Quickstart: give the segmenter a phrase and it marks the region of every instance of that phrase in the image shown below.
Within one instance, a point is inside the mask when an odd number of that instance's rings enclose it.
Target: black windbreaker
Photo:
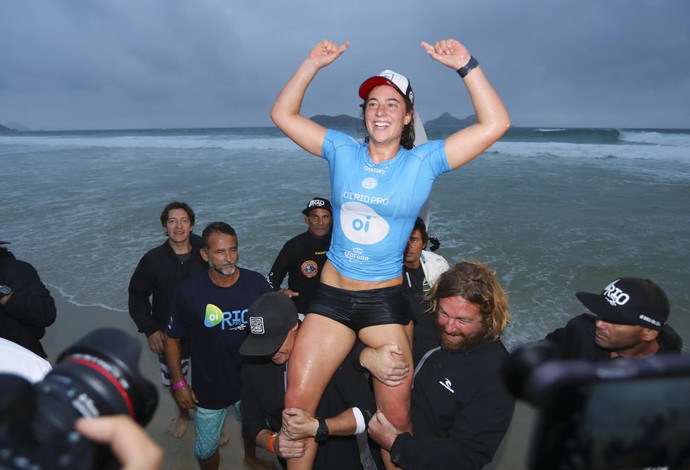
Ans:
[[[191,256],[182,264],[167,240],[161,245],[147,252],[139,262],[131,278],[129,286],[129,313],[136,324],[139,332],[143,332],[147,337],[157,331],[164,331],[168,319],[170,305],[175,289],[181,281],[198,272],[208,269],[207,263],[200,256],[201,238],[193,234],[189,237],[192,248]]]

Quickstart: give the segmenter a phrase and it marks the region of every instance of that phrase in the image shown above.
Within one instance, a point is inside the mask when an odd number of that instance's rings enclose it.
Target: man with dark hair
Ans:
[[[408,241],[404,254],[403,275],[402,289],[415,321],[424,316],[427,309],[427,304],[424,298],[441,274],[449,268],[449,264],[442,256],[426,250],[429,239],[425,223],[422,218],[418,217]],[[415,329],[413,345],[413,356],[426,352],[436,341],[435,335],[431,329]],[[412,324],[407,327],[412,328]]]
[[[195,223],[195,213],[189,205],[183,202],[174,201],[165,206],[160,216],[161,224],[167,239],[159,246],[148,251],[140,260],[131,278],[129,286],[129,313],[137,326],[138,330],[146,336],[150,350],[159,356],[162,384],[172,392],[169,372],[164,353],[164,330],[167,323],[171,301],[176,287],[183,280],[196,273],[207,270],[207,265],[201,256],[201,238],[192,233]],[[180,408],[177,419],[171,424],[170,431],[175,438],[181,438],[186,431],[190,417],[188,410]],[[188,377],[189,363],[189,351],[184,342],[181,357],[181,365],[184,375]]]
[[[619,358],[644,358],[655,354],[672,353],[680,353],[682,349],[682,339],[667,323],[670,312],[669,301],[664,291],[656,284],[650,280],[634,277],[621,277],[608,284],[600,294],[577,291],[576,296],[591,313],[584,313],[572,319],[563,327],[548,334],[545,339],[557,347],[561,359],[605,360]]]
[[[307,231],[287,241],[279,253],[271,268],[267,279],[272,286],[274,291],[279,291],[293,299],[300,313],[306,314],[320,281],[321,270],[326,260],[326,254],[330,245],[332,221],[332,210],[330,200],[314,196],[303,211],[304,220],[308,227]],[[286,275],[288,276],[288,289],[282,289],[281,285]]]
[[[51,325],[56,319],[56,309],[54,301],[49,291],[42,282],[35,268],[27,262],[16,259],[13,253],[3,246],[10,242],[0,241],[0,336],[25,348],[42,358],[48,357],[39,341],[45,335],[45,328]]]
[[[487,266],[476,262],[462,262],[455,265],[441,275],[427,296],[431,315],[419,318],[415,330],[415,336],[419,328],[433,328],[438,343],[421,357],[415,357],[415,367],[411,406],[414,435],[398,431],[381,412],[377,412],[368,425],[369,434],[384,448],[390,450],[392,461],[399,467],[409,469],[440,469],[481,468],[491,461],[511,422],[515,401],[508,391],[502,379],[500,368],[508,354],[500,338],[510,319],[507,296],[495,276]],[[390,353],[380,348],[363,350],[362,363],[380,380],[393,386],[399,378],[388,375],[392,369],[397,375],[408,373],[403,369],[386,368],[391,364]]]
[[[250,334],[240,349],[241,354],[253,358],[244,363],[242,369],[242,422],[245,439],[250,439],[277,456],[285,469],[287,459],[303,456],[305,448],[304,438],[314,437],[319,444],[313,469],[344,470],[362,468],[356,435],[366,431],[366,424],[376,410],[373,394],[364,375],[357,370],[351,357],[347,358],[335,373],[327,387],[317,408],[317,417],[296,409],[283,410],[287,366],[300,324],[296,307],[286,296],[272,292],[262,296],[251,305],[249,310]],[[281,427],[285,427],[287,433],[292,439],[283,439],[279,433]]]
[[[426,250],[429,239],[425,223],[419,216],[416,221],[408,241],[404,254],[403,279],[402,289],[407,293],[421,296],[429,291],[441,274],[449,268],[449,265],[443,256],[434,253]]]
[[[259,273],[238,267],[238,240],[235,230],[225,222],[212,222],[202,232],[202,257],[208,264],[207,271],[198,273],[181,282],[175,292],[165,336],[165,348],[175,399],[179,407],[187,410],[194,409],[196,435],[195,454],[202,469],[217,469],[220,461],[218,450],[223,426],[228,408],[240,399],[240,363],[239,348],[248,334],[248,308],[258,297],[271,290],[267,281]],[[181,352],[181,341],[184,337],[189,342],[192,371],[192,386],[186,382],[180,366]]]

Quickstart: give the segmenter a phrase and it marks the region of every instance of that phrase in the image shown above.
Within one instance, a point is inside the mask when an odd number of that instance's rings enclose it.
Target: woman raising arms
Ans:
[[[437,177],[463,165],[480,154],[501,137],[510,126],[509,117],[501,101],[476,61],[458,41],[449,38],[433,45],[423,42],[422,46],[433,59],[458,71],[470,95],[477,117],[477,122],[448,136],[445,140],[433,141],[414,147],[414,94],[407,78],[389,70],[364,81],[359,90],[363,103],[367,142],[361,143],[338,131],[327,129],[300,114],[304,94],[318,71],[335,61],[349,46],[348,41],[341,45],[326,40],[317,44],[280,93],[270,114],[277,127],[305,150],[328,161],[333,202],[333,233],[327,261],[322,271],[319,291],[300,329],[288,369],[288,386],[285,398],[286,409],[299,408],[313,414],[327,384],[358,338],[370,347],[393,343],[400,345],[402,361],[412,364],[411,345],[404,328],[411,320],[401,292],[403,252],[415,221]],[[374,380],[377,405],[399,430],[411,430],[410,397],[412,373],[398,387],[391,387]],[[289,468],[311,468],[316,449],[315,441],[306,441],[306,452],[304,458],[288,460]]]

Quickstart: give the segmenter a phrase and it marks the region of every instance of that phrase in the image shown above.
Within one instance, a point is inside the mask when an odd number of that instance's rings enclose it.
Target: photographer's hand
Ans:
[[[144,429],[126,415],[114,415],[95,418],[81,418],[77,421],[75,426],[78,431],[87,438],[96,442],[109,445],[121,464],[124,470],[158,470],[162,468],[163,458],[162,450],[149,436]]]

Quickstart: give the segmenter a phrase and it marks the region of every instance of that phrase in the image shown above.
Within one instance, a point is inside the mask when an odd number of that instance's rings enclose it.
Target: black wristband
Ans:
[[[464,79],[469,73],[469,72],[475,68],[479,65],[478,61],[472,56],[471,55],[469,62],[464,66],[457,70],[457,74],[458,73],[460,77]]]
[[[327,440],[329,434],[329,430],[325,418],[318,418],[318,428],[315,437],[315,442],[323,442]]]

